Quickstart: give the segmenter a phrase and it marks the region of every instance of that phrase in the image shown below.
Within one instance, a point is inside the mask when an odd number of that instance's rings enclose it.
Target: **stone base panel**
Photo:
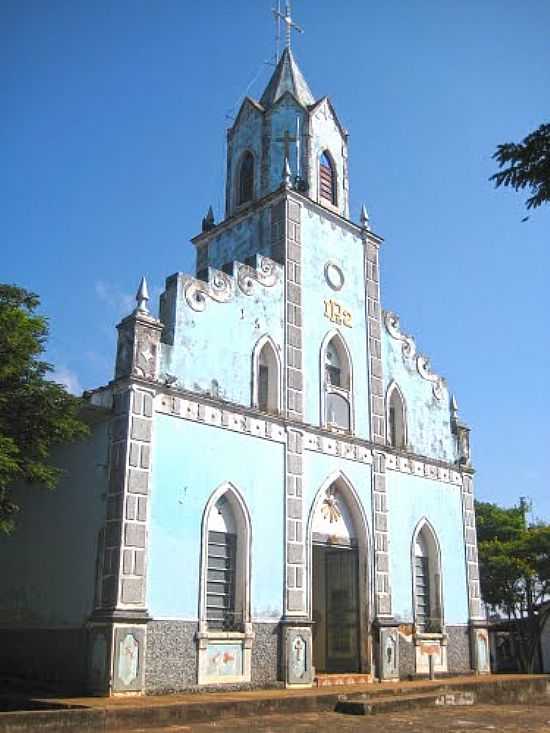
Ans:
[[[269,686],[278,685],[281,678],[281,632],[279,623],[253,623],[254,637],[251,646],[250,680],[246,682],[239,682],[230,677],[231,681],[225,682],[221,679],[210,684],[198,685],[199,646],[197,641],[198,621],[153,621],[148,624],[145,666],[145,692],[150,693],[165,693],[196,689],[207,690],[211,685],[213,689],[239,689],[250,687]],[[227,640],[228,647],[236,643],[231,640]]]
[[[445,674],[454,675],[471,673],[473,669],[471,653],[470,632],[469,626],[446,626],[444,638],[440,641],[436,641],[425,639],[417,639],[414,634],[410,633],[410,629],[406,625],[401,627],[399,634],[399,675],[401,679],[418,676],[427,676],[429,672],[429,654],[434,653],[436,675]]]
[[[90,628],[0,629],[0,674],[49,683],[56,689],[69,694],[80,694],[87,690],[87,660]],[[198,621],[154,620],[146,624],[146,636],[144,666],[144,691],[152,695],[189,690],[220,689],[221,685],[198,685],[198,644],[197,639]],[[285,656],[283,648],[284,627],[279,623],[253,623],[254,639],[251,646],[251,674],[249,683],[224,683],[223,690],[283,686]],[[472,672],[470,628],[468,626],[447,626],[445,648],[446,670],[436,668],[436,673],[460,674]],[[399,631],[399,678],[428,674],[426,670],[417,668],[418,649],[413,636]],[[121,627],[115,630],[115,642],[113,652],[116,658],[118,646],[124,653],[129,630],[134,636],[140,633],[139,628]]]

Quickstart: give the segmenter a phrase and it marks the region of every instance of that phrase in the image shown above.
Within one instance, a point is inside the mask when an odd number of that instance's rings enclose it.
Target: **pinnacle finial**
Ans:
[[[143,276],[140,283],[138,290],[136,294],[136,298],[137,306],[135,310],[136,313],[149,314],[148,304],[149,296],[147,282],[145,276]]]
[[[211,204],[206,215],[202,221],[202,230],[203,232],[211,230],[215,226],[215,222],[213,210]]]
[[[290,165],[287,157],[285,155],[285,160],[283,170],[283,182],[286,188],[290,188],[291,184],[291,177],[292,175]]]
[[[370,229],[369,216],[365,204],[363,204],[361,209],[360,220],[362,228],[368,230]]]
[[[451,397],[450,405],[451,417],[455,419],[458,415],[458,406],[457,401],[454,395],[454,393]]]

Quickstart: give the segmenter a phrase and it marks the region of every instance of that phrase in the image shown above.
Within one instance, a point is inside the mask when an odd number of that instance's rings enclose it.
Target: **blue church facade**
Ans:
[[[460,421],[455,400],[394,313],[381,309],[379,266],[384,241],[371,230],[365,209],[358,224],[349,219],[347,136],[328,98],[315,100],[288,47],[259,102],[246,98],[229,133],[225,217],[217,224],[210,210],[194,243],[198,259],[195,276],[178,273],[167,278],[157,320],[149,311],[146,284],[139,286],[137,309],[120,323],[114,380],[87,395],[92,437],[59,453],[56,460],[68,470],[57,492],[24,508],[18,538],[3,541],[0,564],[6,582],[0,594],[2,637],[14,640],[9,663],[25,665],[32,646],[37,674],[56,677],[60,666],[96,693],[155,692],[224,685],[310,686],[335,674],[387,679],[435,673],[489,672],[488,641],[481,611],[468,427]]]

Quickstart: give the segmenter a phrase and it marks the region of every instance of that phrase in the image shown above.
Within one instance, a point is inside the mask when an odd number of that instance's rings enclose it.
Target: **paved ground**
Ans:
[[[260,733],[352,733],[356,732],[373,733],[476,733],[491,731],[514,733],[550,733],[550,705],[533,706],[513,705],[431,708],[399,713],[391,713],[369,716],[353,716],[334,713],[310,713],[287,715],[273,715],[256,718],[226,719],[189,726],[171,726],[164,728],[135,728],[124,733],[240,733],[246,731],[256,731]]]

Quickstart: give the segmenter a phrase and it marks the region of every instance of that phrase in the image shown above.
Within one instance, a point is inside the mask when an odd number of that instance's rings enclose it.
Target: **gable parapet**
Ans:
[[[417,351],[416,343],[413,337],[401,330],[400,320],[398,315],[390,311],[383,311],[383,319],[386,330],[392,338],[402,343],[402,356],[404,361],[410,365],[414,364],[418,373],[423,379],[432,383],[433,396],[438,400],[442,399],[447,391],[446,380],[439,375],[431,371],[431,365],[429,357]]]

